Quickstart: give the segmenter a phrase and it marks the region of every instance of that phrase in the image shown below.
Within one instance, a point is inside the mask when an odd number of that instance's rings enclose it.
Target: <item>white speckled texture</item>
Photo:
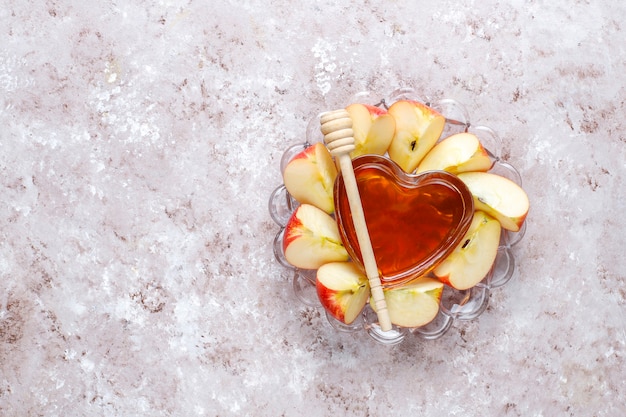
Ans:
[[[626,399],[626,279],[624,206],[626,161],[626,10],[621,2],[595,1],[315,1],[102,1],[64,0],[29,3],[7,0],[0,9],[0,235],[0,415],[5,416],[562,416],[623,416]],[[511,282],[493,293],[489,309],[477,320],[458,323],[440,340],[425,342],[413,337],[395,348],[378,345],[366,335],[334,332],[319,309],[304,306],[294,298],[288,276],[272,256],[271,242],[277,229],[267,213],[267,198],[280,181],[279,161],[284,148],[303,139],[307,123],[317,112],[343,106],[354,93],[367,89],[383,96],[401,85],[413,86],[425,96],[454,98],[468,105],[473,121],[491,126],[503,137],[505,157],[520,170],[532,203],[526,236],[516,250],[519,271]]]

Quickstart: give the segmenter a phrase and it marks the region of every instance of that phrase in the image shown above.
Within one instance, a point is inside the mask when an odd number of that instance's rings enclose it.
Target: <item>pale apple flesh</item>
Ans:
[[[524,222],[528,212],[530,204],[526,192],[518,185],[514,182],[502,176],[496,174],[483,172],[468,172],[458,174],[458,176],[467,186],[473,196],[476,210],[481,210],[496,218],[504,229],[515,232],[519,231],[521,226]]]
[[[438,143],[434,147],[424,158],[419,165],[416,171],[418,173],[430,170],[443,170],[455,174],[472,171],[487,171],[492,167],[494,162],[480,142],[477,136],[471,133],[464,132],[449,136]]]
[[[397,326],[411,328],[423,326],[431,322],[438,315],[444,284],[438,280],[428,277],[420,277],[400,287],[387,289],[383,290],[391,322]],[[375,311],[375,304],[370,299],[370,304]]]
[[[459,290],[463,290],[473,287],[485,278],[491,269],[496,258],[502,229],[498,220],[480,210],[475,212],[470,226],[463,239],[449,256],[433,270],[433,274],[441,281]]]
[[[395,119],[384,109],[378,107],[365,104],[356,103],[348,106],[346,110],[349,114],[352,121],[353,136],[355,140],[355,148],[350,154],[352,159],[365,154],[373,154],[382,155],[386,153],[395,132]]]
[[[323,210],[327,213],[334,213],[333,190],[334,183],[338,172],[331,155],[327,148],[323,144],[318,142],[293,157],[286,166],[283,173],[284,184],[287,190],[298,202],[313,205]]]
[[[406,173],[413,173],[426,154],[431,150],[442,134],[446,121],[444,116],[422,103],[409,100],[400,100],[389,106],[388,113],[394,117],[396,125],[395,133],[388,150],[389,157],[401,167]]]
[[[321,266],[317,271],[316,282],[316,288],[319,299],[324,308],[336,319],[346,324],[351,324],[364,308],[370,296],[370,292],[368,280],[364,273],[353,262],[332,262]]]
[[[283,250],[285,258],[290,264],[297,268],[308,269],[316,269],[325,264],[331,262],[348,260],[349,256],[342,242],[335,220],[328,214],[315,206],[307,204],[301,204],[293,213],[286,225],[283,238]]]

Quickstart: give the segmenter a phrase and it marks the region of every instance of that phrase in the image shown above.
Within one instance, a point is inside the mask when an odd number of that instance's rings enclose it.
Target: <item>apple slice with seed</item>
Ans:
[[[501,225],[496,219],[482,211],[478,210],[474,214],[470,227],[462,240],[448,257],[433,270],[433,274],[443,282],[459,290],[464,290],[472,287],[479,283],[489,272],[496,258],[501,234]]]
[[[515,232],[519,231],[520,227],[524,222],[529,210],[529,200],[525,191],[518,185],[512,181],[502,176],[496,174],[484,172],[465,172],[457,175],[466,185],[474,197],[475,209],[484,211],[494,217],[499,221],[503,228]]]
[[[417,168],[417,173],[432,170],[444,170],[451,173],[456,174],[469,171],[488,171],[492,166],[494,162],[475,134],[465,132],[452,135],[441,141],[426,155]]]
[[[408,100],[400,100],[389,106],[388,113],[394,117],[396,126],[395,133],[388,150],[389,157],[401,167],[406,173],[412,173],[417,167],[426,154],[431,150],[442,134],[445,124],[445,117],[433,109],[420,102]]]

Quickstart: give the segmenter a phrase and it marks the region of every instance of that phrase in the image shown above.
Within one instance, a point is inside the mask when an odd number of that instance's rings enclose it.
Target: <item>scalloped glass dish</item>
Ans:
[[[405,328],[394,325],[391,331],[383,332],[377,322],[377,315],[368,304],[358,318],[348,326],[326,313],[326,317],[333,328],[341,332],[355,332],[364,331],[377,342],[386,345],[394,345],[400,343],[410,335],[429,340],[440,338],[449,330],[455,320],[471,320],[480,316],[488,306],[491,291],[506,284],[515,274],[515,258],[512,248],[523,239],[526,228],[526,222],[517,233],[502,229],[498,251],[494,264],[485,278],[475,286],[466,290],[458,290],[444,284],[439,311],[434,320],[424,326],[413,328]],[[503,176],[522,186],[521,176],[515,167],[501,159],[502,143],[497,134],[490,127],[470,124],[468,113],[464,106],[454,100],[446,99],[432,101],[419,98],[412,89],[395,90],[388,98],[373,100],[369,93],[360,93],[354,96],[349,103],[362,103],[386,108],[396,101],[405,99],[418,101],[426,104],[445,116],[446,124],[440,140],[456,133],[469,132],[476,135],[495,161],[490,172]],[[305,305],[323,309],[317,295],[315,284],[317,270],[307,270],[295,268],[286,261],[282,248],[284,229],[291,215],[299,204],[287,191],[282,183],[270,195],[268,207],[271,218],[280,228],[273,241],[274,254],[278,262],[285,268],[293,272],[292,280],[293,290],[297,298]],[[281,173],[294,156],[316,142],[323,142],[318,116],[312,118],[307,128],[306,141],[292,145],[284,151],[280,164]]]

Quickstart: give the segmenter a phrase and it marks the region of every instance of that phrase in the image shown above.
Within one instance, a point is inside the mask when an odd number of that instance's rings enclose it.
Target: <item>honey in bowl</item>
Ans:
[[[471,223],[474,210],[472,195],[462,181],[452,174],[442,171],[431,171],[416,175],[407,174],[396,164],[386,157],[375,155],[366,155],[353,159],[353,165],[368,230],[383,287],[390,287],[404,283],[416,277],[424,275],[437,266],[460,242]],[[352,259],[362,266],[362,259],[342,176],[337,177],[334,192],[335,212],[342,240]]]

